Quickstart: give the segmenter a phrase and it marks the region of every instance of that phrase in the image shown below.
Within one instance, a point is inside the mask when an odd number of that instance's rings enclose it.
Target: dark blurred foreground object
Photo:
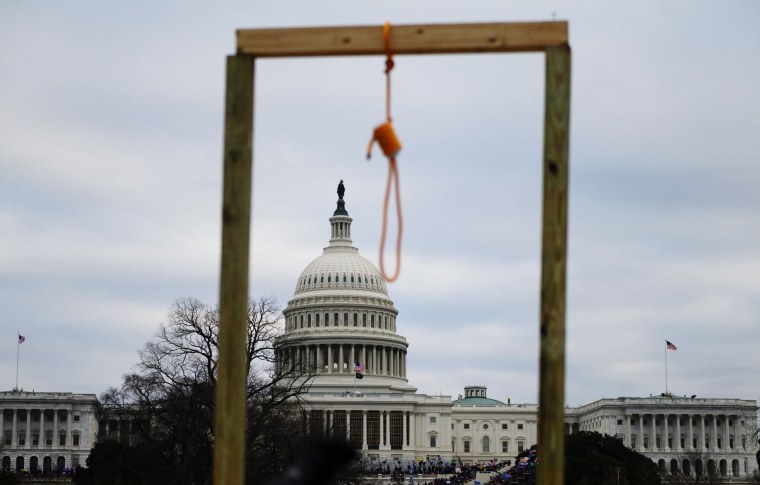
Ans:
[[[322,485],[327,483],[335,477],[340,470],[350,464],[352,460],[357,459],[358,455],[351,444],[347,440],[334,438],[309,440],[304,447],[302,452],[288,468],[284,471],[280,477],[268,483],[268,485]]]

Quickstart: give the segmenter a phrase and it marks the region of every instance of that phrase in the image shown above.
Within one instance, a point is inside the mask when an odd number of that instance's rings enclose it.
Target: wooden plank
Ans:
[[[564,485],[564,395],[565,373],[565,307],[566,277],[568,176],[569,154],[570,80],[570,65],[571,55],[569,45],[546,48],[546,70],[544,140],[542,262],[540,333],[540,388],[538,421],[539,433],[538,445],[541,464],[538,470],[538,485]]]
[[[563,21],[546,22],[453,24],[431,25],[391,25],[391,47],[394,54],[441,54],[464,53],[533,52],[543,51],[546,47],[562,45],[568,43],[568,23]],[[385,53],[381,26],[356,26],[348,27],[290,28],[266,29],[242,29],[237,31],[237,53],[259,57],[337,56],[352,55],[376,55]]]
[[[253,118],[253,70],[254,58],[250,56],[228,56],[225,116],[222,224],[222,251],[221,258],[219,351],[215,417],[214,484],[244,484],[245,460],[245,433],[247,369],[246,361],[249,261]]]

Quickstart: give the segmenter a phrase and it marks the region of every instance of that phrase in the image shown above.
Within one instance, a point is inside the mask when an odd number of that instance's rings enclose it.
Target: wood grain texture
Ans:
[[[225,114],[222,225],[222,252],[221,257],[219,351],[215,417],[214,483],[218,485],[244,485],[245,459],[245,422],[247,373],[246,356],[249,266],[250,221],[252,166],[253,92],[253,56],[228,56],[227,61],[227,78]]]
[[[550,46],[565,45],[568,41],[568,24],[562,21],[546,22],[454,24],[426,25],[393,25],[391,29],[391,48],[394,54],[441,54],[464,53],[539,52]],[[259,57],[337,56],[352,55],[372,55],[385,54],[382,34],[383,26],[355,26],[348,27],[290,28],[266,29],[242,29],[237,31],[237,53]]]
[[[546,48],[546,79],[545,96],[543,193],[542,266],[540,324],[540,387],[538,424],[540,465],[538,469],[538,485],[564,485],[564,396],[565,374],[565,310],[566,288],[567,222],[569,147],[570,90],[571,55],[569,45]]]

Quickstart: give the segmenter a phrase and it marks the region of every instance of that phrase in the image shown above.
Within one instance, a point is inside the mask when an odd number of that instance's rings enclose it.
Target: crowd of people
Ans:
[[[2,468],[0,468],[0,478],[11,477],[27,479],[39,479],[44,478],[49,479],[64,478],[68,479],[74,476],[75,472],[75,469],[70,467],[59,469],[51,469],[44,471],[40,468],[33,470],[23,469],[13,470]]]
[[[537,450],[533,447],[525,453],[519,455],[514,466],[499,474],[492,476],[488,485],[529,485],[535,484],[536,478],[536,468],[538,461]]]
[[[494,461],[486,463],[480,463],[465,465],[459,459],[457,467],[457,461],[446,462],[439,456],[437,460],[426,460],[388,463],[384,461],[379,463],[372,463],[367,469],[371,475],[385,476],[397,483],[407,483],[411,485],[462,485],[473,480],[478,472],[497,472],[509,464],[509,462],[500,462]]]

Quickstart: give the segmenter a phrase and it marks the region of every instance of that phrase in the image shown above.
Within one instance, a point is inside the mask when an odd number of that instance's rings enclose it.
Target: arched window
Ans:
[[[344,313],[344,326],[348,326],[348,313]]]
[[[310,328],[311,326],[311,314],[308,314],[307,317],[307,327]]]
[[[320,314],[317,313],[315,316],[315,326],[318,327],[320,326]]]
[[[338,326],[339,324],[339,315],[340,314],[336,313],[334,315],[334,326]]]
[[[358,317],[357,313],[354,313],[353,316],[353,326],[356,327],[358,326]]]
[[[490,453],[490,439],[488,436],[484,436],[482,440],[482,452],[485,453]]]
[[[374,328],[375,324],[375,316],[373,313],[370,318],[370,324],[371,328]]]
[[[362,317],[363,327],[366,327],[367,325],[367,316],[365,312]]]
[[[328,283],[332,282],[331,281],[331,275],[328,275]]]

